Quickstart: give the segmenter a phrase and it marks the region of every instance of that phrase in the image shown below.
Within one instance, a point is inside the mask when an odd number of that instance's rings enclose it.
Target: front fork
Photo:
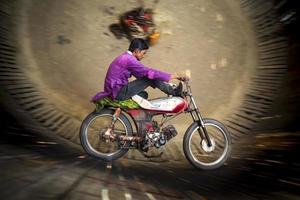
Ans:
[[[201,138],[203,139],[205,138],[207,142],[208,147],[211,147],[212,145],[212,143],[207,131],[207,130],[204,124],[203,119],[198,108],[192,95],[189,97],[191,98],[191,102],[193,106],[193,108],[190,108],[190,113],[195,123],[196,122],[197,122],[199,127],[198,132]]]

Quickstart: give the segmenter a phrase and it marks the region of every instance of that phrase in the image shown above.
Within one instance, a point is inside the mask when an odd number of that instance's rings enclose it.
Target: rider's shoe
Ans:
[[[182,97],[183,95],[183,85],[181,81],[178,86],[174,89],[175,91],[175,95],[173,96],[178,96]]]

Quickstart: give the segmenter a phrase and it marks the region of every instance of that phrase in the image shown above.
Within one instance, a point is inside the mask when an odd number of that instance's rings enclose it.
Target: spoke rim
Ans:
[[[221,130],[223,129],[213,123],[205,123],[206,128],[207,127],[212,126],[218,130],[218,134],[222,133],[221,134],[222,137],[223,135],[224,140],[224,144],[220,144],[223,145],[225,145],[225,149],[223,146],[224,149],[221,156],[219,158],[212,162],[205,162],[201,161],[197,158],[195,156],[191,148],[192,144],[193,144],[192,141],[193,136],[195,133],[200,127],[198,126],[194,129],[189,138],[188,145],[189,151],[191,155],[193,160],[197,163],[201,165],[210,166],[212,166],[218,164],[226,155],[229,148],[229,141],[228,137],[225,132],[225,131]],[[209,155],[205,154],[207,155],[200,155],[203,157],[209,157]],[[209,153],[213,153],[215,150],[215,148],[212,152],[208,152]],[[200,150],[202,147],[201,148],[199,143]],[[208,153],[207,152],[203,152],[206,153]]]
[[[122,148],[119,148],[119,145],[115,142],[108,142],[110,143],[114,143],[118,149],[113,150],[113,152],[109,153],[105,153],[100,150],[100,149],[98,150],[93,147],[88,136],[89,135],[88,131],[89,131],[90,126],[96,119],[104,117],[108,117],[107,116],[112,118],[112,114],[103,114],[99,116],[95,116],[92,120],[91,119],[87,125],[87,127],[85,130],[85,137],[87,142],[87,146],[88,146],[90,150],[99,155],[103,156],[107,156],[109,157],[114,155],[122,151]],[[120,122],[124,130],[122,132],[126,134],[124,135],[128,135],[128,131],[126,126],[124,122],[119,118],[117,118],[117,122]],[[101,132],[107,128],[107,126],[100,128],[100,130],[96,131],[99,138],[98,139],[100,142],[101,144],[101,139],[100,132]],[[125,143],[121,145],[124,146],[125,146],[126,142]],[[103,142],[102,144],[104,144]]]

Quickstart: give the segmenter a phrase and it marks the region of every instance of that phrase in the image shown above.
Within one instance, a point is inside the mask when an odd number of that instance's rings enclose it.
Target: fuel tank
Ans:
[[[163,97],[151,100],[149,100],[149,101],[137,95],[133,96],[132,99],[136,102],[144,109],[153,111],[157,112],[176,113],[185,110],[187,106],[187,101],[184,99],[180,97]]]

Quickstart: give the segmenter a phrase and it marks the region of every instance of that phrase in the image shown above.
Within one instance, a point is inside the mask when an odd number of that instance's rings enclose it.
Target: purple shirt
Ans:
[[[108,96],[115,100],[118,93],[122,87],[128,84],[128,80],[132,75],[137,78],[141,78],[145,77],[149,79],[156,80],[156,79],[164,81],[169,81],[171,78],[171,74],[167,73],[157,70],[145,66],[132,55],[127,51],[116,58],[110,65],[107,72],[105,80],[104,88],[104,92],[100,92],[95,95],[92,99],[92,101],[96,101],[104,97]]]

